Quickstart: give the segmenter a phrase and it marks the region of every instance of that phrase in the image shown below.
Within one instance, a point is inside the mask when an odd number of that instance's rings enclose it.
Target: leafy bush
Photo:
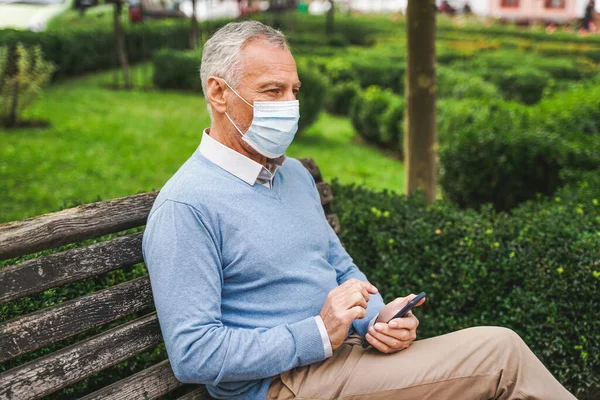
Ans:
[[[294,33],[286,35],[288,42],[292,48],[295,46],[311,46],[315,47],[324,46],[329,46],[343,48],[348,46],[349,44],[348,40],[341,34],[336,34],[329,36],[325,36],[321,34],[307,33]]]
[[[341,82],[358,81],[359,79],[357,72],[354,68],[351,62],[348,57],[338,57],[328,60],[322,64],[322,70],[326,73],[329,78],[330,82],[335,85]]]
[[[340,219],[342,229],[340,237],[355,262],[388,301],[410,293],[428,292],[428,301],[416,311],[420,320],[419,337],[426,338],[477,325],[506,326],[516,331],[557,378],[580,399],[594,399],[600,388],[600,321],[594,313],[600,306],[600,266],[599,262],[600,236],[600,174],[596,173],[569,187],[559,190],[555,197],[522,205],[509,214],[496,214],[489,207],[481,211],[461,210],[449,203],[439,202],[428,208],[423,198],[399,196],[386,192],[374,193],[362,187],[342,185],[334,179],[332,190],[336,197],[333,206]]]
[[[550,83],[551,77],[549,73],[534,68],[522,67],[517,67],[506,71],[491,78],[496,82],[496,85],[504,92],[506,99],[520,101],[526,104],[534,104],[540,101],[545,89]]]
[[[387,146],[391,149],[399,151],[401,157],[403,158],[404,144],[404,117],[405,105],[404,98],[397,96],[392,97],[387,109],[381,117],[380,128],[379,134],[381,143]]]
[[[600,85],[596,83],[592,85],[585,85],[565,92],[559,93],[552,97],[541,101],[536,107],[533,121],[531,123],[531,127],[535,129],[543,129],[569,136],[583,134],[589,135],[594,134],[600,134]]]
[[[30,49],[19,43],[13,53],[8,47],[0,47],[0,125],[14,126],[24,109],[34,101],[51,78],[54,68],[51,63],[44,60],[40,46],[36,46]]]
[[[382,89],[376,86],[371,86],[357,96],[351,108],[350,116],[354,127],[358,133],[366,140],[376,144],[390,146],[395,149],[402,149],[401,139],[402,135],[401,114],[403,114],[403,104],[402,100],[388,89]]]
[[[437,67],[437,93],[440,98],[450,97],[456,99],[472,98],[493,99],[500,99],[501,95],[497,87],[483,79],[482,77],[463,72],[457,71],[451,68],[445,67]]]
[[[404,78],[406,66],[404,63],[399,63],[392,60],[363,57],[354,60],[352,64],[360,83],[363,88],[367,88],[372,85],[390,89],[394,92],[400,94],[404,94]]]
[[[485,130],[495,134],[502,134],[508,132],[521,130],[528,126],[531,112],[530,108],[518,103],[506,102],[499,100],[491,99],[467,99],[463,100],[445,99],[439,100],[438,115],[438,130],[440,142],[444,143],[452,138],[454,135],[467,130],[477,132]]]
[[[0,30],[0,46],[7,46],[13,49],[19,41],[26,46],[39,45],[46,58],[56,66],[56,78],[117,67],[114,48],[114,35],[111,29],[97,28],[81,30],[65,30],[46,32],[19,31],[10,29]],[[125,30],[129,61],[133,63],[144,60],[149,59],[154,51],[163,48],[183,49],[188,47],[189,39],[189,25],[176,24],[170,22],[157,22],[143,26],[127,25]]]
[[[546,72],[553,78],[559,80],[578,80],[593,75],[596,71],[594,66],[584,59],[571,57],[545,57],[532,51],[504,50],[489,52],[482,52],[475,56],[471,61],[472,68],[498,72],[511,69],[516,66],[534,68]]]
[[[331,89],[327,100],[326,109],[329,113],[339,115],[347,115],[350,111],[351,106],[354,100],[360,93],[361,89],[359,83],[352,81],[345,82],[341,82],[333,86]]]
[[[156,87],[162,89],[189,90],[202,92],[202,87],[199,75],[199,70],[201,63],[202,53],[197,51],[180,51],[167,49],[163,49],[155,53],[153,57],[153,62],[154,66],[153,73],[153,82]]]
[[[317,67],[305,62],[300,61],[297,64],[299,78],[303,85],[297,97],[300,103],[300,113],[301,117],[299,123],[299,132],[300,132],[314,123],[325,106],[325,102],[328,94],[329,86],[329,80],[321,73]]]
[[[519,132],[509,132],[501,134],[485,131],[481,132],[467,132],[453,136],[451,141],[440,149],[440,160],[442,167],[441,185],[447,198],[462,207],[477,207],[491,202],[497,210],[506,210],[512,208],[524,201],[535,198],[538,193],[549,195],[561,185],[560,174],[563,164],[565,147],[559,136],[554,134]]]

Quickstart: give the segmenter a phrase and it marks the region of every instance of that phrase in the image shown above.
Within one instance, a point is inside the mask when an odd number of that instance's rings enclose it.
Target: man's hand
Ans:
[[[370,297],[369,293],[373,294],[377,293],[378,289],[369,283],[352,278],[330,291],[324,305],[319,314],[324,322],[331,344],[333,350],[337,349],[345,339],[352,323],[356,319],[364,318],[366,314],[367,303]]]
[[[392,319],[388,325],[387,321],[395,315],[405,305],[417,295],[412,294],[403,298],[397,298],[384,306],[380,312],[375,324],[371,327],[366,335],[367,342],[383,353],[394,353],[408,348],[412,342],[416,339],[416,330],[419,324],[418,320],[410,310],[406,317]],[[426,301],[423,299],[417,305],[418,307]]]

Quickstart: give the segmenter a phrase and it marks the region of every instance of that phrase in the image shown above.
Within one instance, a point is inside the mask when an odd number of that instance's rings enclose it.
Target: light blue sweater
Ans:
[[[343,248],[336,234],[327,222],[313,178],[297,159],[288,158],[275,174],[272,190],[260,184],[250,185],[212,163],[197,150],[161,190],[151,210],[143,238],[143,254],[150,276],[156,308],[168,355],[176,377],[182,382],[206,384],[211,395],[217,398],[265,399],[272,377],[290,369],[325,360],[322,338],[315,320],[330,290],[350,278],[366,279]],[[364,337],[370,321],[384,305],[380,294],[370,296],[366,317],[354,322],[349,334],[355,330]]]

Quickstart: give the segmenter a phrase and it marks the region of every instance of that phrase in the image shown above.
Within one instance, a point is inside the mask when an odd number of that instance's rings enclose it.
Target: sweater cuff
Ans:
[[[322,319],[320,315],[315,317],[315,320],[319,329],[321,336],[325,353],[325,358],[328,358],[332,356],[333,352],[331,344],[326,328]]]
[[[370,329],[375,323],[379,315],[379,313],[373,317],[369,323],[368,328]]]
[[[288,325],[288,328],[294,339],[296,347],[296,356],[298,360],[298,366],[308,365],[325,359],[325,352],[320,332],[316,321],[314,317],[309,317],[309,318]]]

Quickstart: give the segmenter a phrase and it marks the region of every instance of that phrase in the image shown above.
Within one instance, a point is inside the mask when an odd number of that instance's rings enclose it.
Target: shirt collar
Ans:
[[[285,154],[275,159],[267,159],[267,165],[268,169],[261,164],[226,146],[210,136],[210,129],[205,129],[199,147],[200,153],[207,159],[238,178],[250,185],[254,185],[262,171],[264,170],[263,175],[271,175],[271,184],[277,170],[285,162],[287,158]]]

